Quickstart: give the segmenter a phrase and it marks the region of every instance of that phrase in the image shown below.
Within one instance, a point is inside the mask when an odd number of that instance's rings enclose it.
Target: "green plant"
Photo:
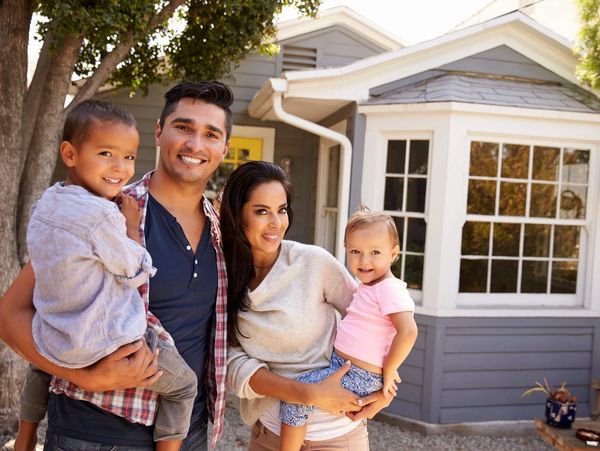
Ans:
[[[543,392],[547,398],[560,402],[567,403],[576,403],[576,397],[570,394],[570,393],[566,387],[566,382],[564,382],[556,389],[550,384],[546,378],[544,378],[543,384],[538,381],[535,382],[536,386],[525,391],[520,397],[525,397],[530,395],[535,392]]]

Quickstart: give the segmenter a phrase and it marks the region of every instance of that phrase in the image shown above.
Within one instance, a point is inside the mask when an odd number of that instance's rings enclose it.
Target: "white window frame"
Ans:
[[[467,181],[465,185],[467,191],[464,196],[465,222],[479,222],[525,224],[573,225],[581,227],[579,256],[576,289],[576,294],[546,293],[468,293],[459,291],[457,301],[457,307],[478,308],[511,307],[584,307],[585,288],[591,285],[591,273],[587,270],[591,265],[591,256],[587,252],[592,244],[589,238],[592,220],[596,213],[596,206],[594,200],[597,190],[597,179],[596,170],[598,155],[597,145],[592,142],[575,142],[567,140],[551,140],[540,138],[523,138],[508,136],[470,133],[467,138],[468,153],[466,173]],[[548,147],[585,149],[590,151],[585,219],[563,219],[528,217],[515,217],[499,215],[478,215],[466,213],[468,198],[468,183],[470,168],[470,153],[471,143],[476,141],[495,143],[499,144],[499,158],[501,158],[502,144],[517,144],[530,146],[530,153],[534,146],[544,146]],[[532,180],[531,175],[532,168],[530,164],[528,178],[515,180],[528,185],[527,189],[530,194]],[[487,256],[481,256],[487,259],[492,259],[490,246]],[[523,257],[510,257],[509,259],[523,261]],[[521,270],[519,270],[517,283],[520,288],[520,280]],[[526,201],[526,212],[529,205],[529,196]],[[459,252],[459,266],[463,255]],[[496,207],[498,200],[499,193],[496,193]],[[488,270],[488,280],[491,275]],[[523,247],[523,240],[519,246]],[[562,160],[560,164],[562,169]]]
[[[380,181],[379,186],[376,187],[375,192],[379,193],[377,204],[372,207],[384,211],[394,217],[403,218],[414,218],[423,219],[427,227],[425,242],[422,282],[422,289],[417,289],[409,288],[408,290],[415,302],[421,303],[425,286],[425,276],[427,264],[427,257],[428,251],[427,236],[429,229],[428,220],[428,216],[431,192],[431,181],[433,146],[433,132],[388,131],[378,133],[381,151],[381,159],[378,163],[377,168],[378,174],[373,178]],[[427,140],[429,143],[427,164],[428,168],[427,176],[422,178],[427,181],[427,188],[425,198],[425,207],[423,213],[413,212],[409,212],[387,211],[383,210],[385,193],[385,182],[387,175],[386,171],[388,151],[388,142],[395,140],[404,140],[408,141],[419,140]],[[401,253],[401,257],[403,260],[403,265],[406,255],[406,240],[402,237],[398,237],[402,240]],[[403,197],[403,205],[406,205],[407,190],[404,188]],[[406,169],[408,166],[408,159],[406,162]],[[408,178],[408,173],[403,176]],[[407,151],[406,158],[409,156]]]

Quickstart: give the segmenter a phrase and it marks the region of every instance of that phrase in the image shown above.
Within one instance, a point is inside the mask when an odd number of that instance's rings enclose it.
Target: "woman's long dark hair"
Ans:
[[[228,323],[228,344],[233,345],[240,344],[236,334],[244,335],[239,331],[238,315],[239,311],[247,311],[249,307],[249,299],[247,295],[248,284],[255,275],[251,248],[244,233],[242,211],[243,206],[247,203],[252,192],[259,185],[275,181],[280,182],[286,194],[289,223],[288,230],[292,223],[293,213],[291,206],[293,195],[292,186],[285,172],[278,166],[272,163],[261,161],[251,161],[240,166],[231,173],[225,185],[222,195],[220,210],[220,221],[223,247],[228,279],[228,299],[227,303]]]

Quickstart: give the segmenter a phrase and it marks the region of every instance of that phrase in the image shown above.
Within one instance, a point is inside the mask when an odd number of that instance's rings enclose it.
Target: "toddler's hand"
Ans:
[[[386,399],[389,400],[393,399],[396,395],[397,391],[397,384],[402,382],[396,369],[395,370],[391,372],[385,372],[384,370],[383,377],[383,386],[382,391]]]
[[[115,199],[121,207],[121,212],[125,218],[127,230],[127,235],[132,239],[139,242],[139,227],[142,215],[142,213],[138,205],[137,200],[131,196],[125,194],[121,194]]]

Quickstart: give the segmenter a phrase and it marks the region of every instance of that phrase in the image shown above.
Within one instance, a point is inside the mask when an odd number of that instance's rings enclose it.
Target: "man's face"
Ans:
[[[178,182],[206,185],[207,181],[219,165],[228,151],[228,146],[225,125],[226,116],[223,109],[215,105],[191,98],[183,98],[179,101],[176,110],[166,117],[162,129],[158,123],[155,132],[156,143],[160,148],[159,170],[163,170],[167,176]]]

